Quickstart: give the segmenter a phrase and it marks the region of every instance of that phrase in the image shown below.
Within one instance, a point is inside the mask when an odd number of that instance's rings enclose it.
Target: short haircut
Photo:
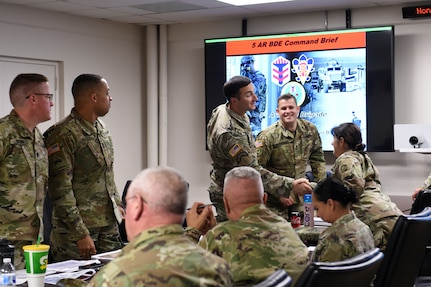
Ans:
[[[31,93],[35,86],[45,82],[48,82],[48,78],[45,76],[40,74],[34,73],[24,73],[16,76],[12,82],[10,86],[9,91],[10,100],[13,106],[15,106],[15,105],[19,99],[13,95],[18,92],[18,90],[22,90],[25,96],[26,96]]]
[[[155,167],[145,169],[138,174],[132,182],[129,188],[128,194],[132,195],[139,194],[148,204],[161,211],[161,213],[170,213],[178,215],[184,215],[186,209],[188,197],[188,184],[181,174],[175,169],[171,167]]]
[[[243,76],[234,76],[224,84],[223,89],[224,95],[229,102],[232,97],[238,97],[239,95],[239,90],[244,87],[248,86],[252,82],[250,78]]]
[[[240,166],[232,169],[228,172],[227,172],[225,176],[224,183],[226,186],[226,183],[233,179],[251,179],[255,181],[258,185],[262,186],[260,196],[262,197],[264,192],[263,189],[262,179],[260,174],[256,169],[249,166]]]
[[[280,95],[277,100],[277,103],[278,105],[281,100],[287,100],[294,99],[295,104],[297,107],[298,103],[297,105],[297,100],[295,96],[289,93],[285,93],[285,94]]]
[[[94,74],[82,74],[75,78],[73,82],[71,90],[73,97],[76,98],[76,97],[92,91],[98,88],[103,78],[102,76]]]

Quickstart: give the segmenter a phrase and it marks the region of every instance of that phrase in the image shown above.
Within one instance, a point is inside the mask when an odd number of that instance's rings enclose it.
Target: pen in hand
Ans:
[[[208,204],[203,204],[198,206],[197,208],[198,210],[202,209],[207,206],[213,206],[214,204],[215,203],[212,203]],[[187,208],[187,210],[190,210],[192,208]]]

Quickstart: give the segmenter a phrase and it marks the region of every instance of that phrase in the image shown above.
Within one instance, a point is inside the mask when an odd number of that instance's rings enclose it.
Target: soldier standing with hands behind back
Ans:
[[[22,246],[35,243],[39,234],[42,238],[42,222],[43,200],[45,195],[48,177],[48,158],[41,132],[37,129],[37,124],[51,119],[51,111],[53,95],[50,91],[48,80],[45,76],[38,74],[18,74],[12,82],[9,90],[10,98],[13,109],[10,114],[0,119],[0,236],[7,239],[15,248],[14,264],[16,269],[24,269],[25,265]]]
[[[109,113],[111,98],[107,81],[99,75],[89,74],[82,74],[74,80],[72,90],[75,106],[67,117],[50,128],[45,134],[49,158],[49,185],[48,192],[53,205],[51,240],[51,247],[52,255],[55,261],[74,259],[88,259],[92,255],[122,248],[117,222],[122,222],[119,207],[121,203],[114,180],[113,164],[114,158],[112,141],[107,126],[98,118]]]

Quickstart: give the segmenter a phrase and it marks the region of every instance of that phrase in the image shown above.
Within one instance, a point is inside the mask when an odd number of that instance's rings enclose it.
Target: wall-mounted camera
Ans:
[[[412,136],[409,138],[409,142],[413,147],[414,148],[420,148],[420,146],[421,146],[423,142],[416,136]]]
[[[431,153],[431,124],[394,124],[394,150],[401,152],[426,153]]]

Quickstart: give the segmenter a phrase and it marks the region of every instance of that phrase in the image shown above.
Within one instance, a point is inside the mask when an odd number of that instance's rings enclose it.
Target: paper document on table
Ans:
[[[93,259],[89,260],[70,260],[53,263],[48,264],[47,267],[47,273],[54,272],[69,272],[76,271],[78,270],[80,266],[84,266],[92,264],[97,264],[102,263],[97,259]]]
[[[329,222],[324,221],[319,217],[314,217],[314,226],[331,226],[331,223],[327,223]]]
[[[103,263],[107,263],[111,261],[117,257],[121,252],[121,249],[120,249],[112,251],[103,253],[102,253],[94,255],[90,258],[99,260]]]

